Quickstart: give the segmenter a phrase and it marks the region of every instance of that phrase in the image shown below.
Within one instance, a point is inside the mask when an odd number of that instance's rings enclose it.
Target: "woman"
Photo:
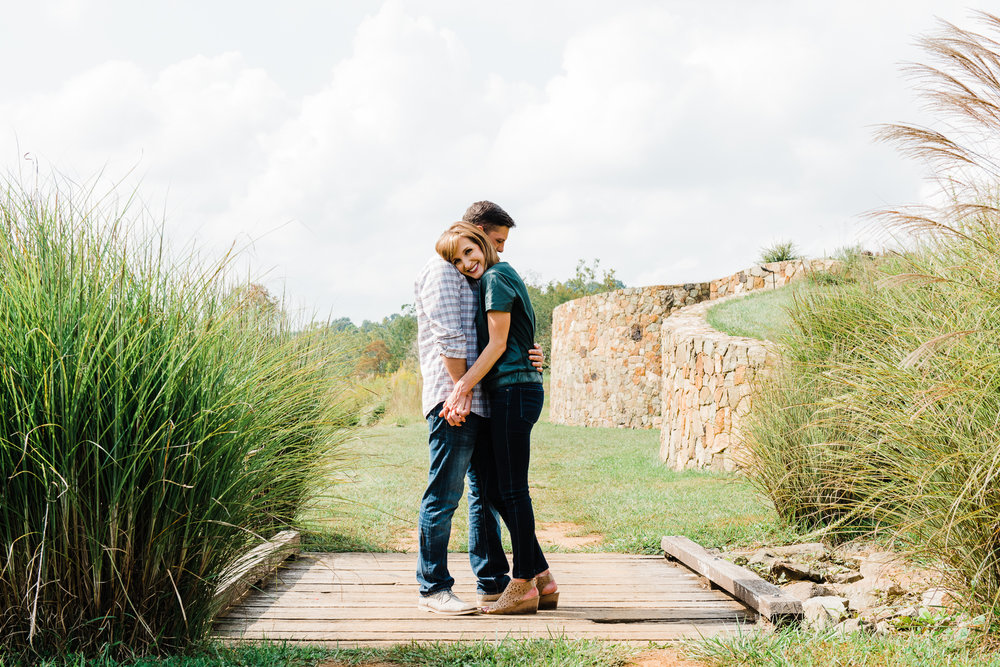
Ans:
[[[512,580],[500,597],[482,611],[488,614],[510,614],[535,613],[538,608],[555,608],[558,601],[558,589],[536,538],[533,512],[527,478],[530,455],[530,431],[540,414],[544,397],[541,374],[529,363],[528,352],[534,345],[534,314],[524,283],[509,264],[501,262],[492,242],[478,227],[465,223],[455,223],[438,239],[436,251],[466,276],[479,281],[480,307],[476,313],[481,353],[474,364],[456,384],[445,404],[442,416],[449,419],[460,415],[474,386],[481,381],[489,396],[492,461],[482,462],[481,468],[490,501],[496,506],[510,533],[513,550]]]

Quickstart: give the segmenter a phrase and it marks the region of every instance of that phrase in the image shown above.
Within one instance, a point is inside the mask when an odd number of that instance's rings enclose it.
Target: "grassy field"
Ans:
[[[743,298],[731,299],[710,308],[707,313],[708,323],[715,329],[734,336],[741,336],[764,340],[776,340],[787,328],[790,322],[787,310],[800,286],[794,284],[784,288],[751,293]]]
[[[667,469],[658,459],[659,432],[560,426],[541,421],[532,433],[531,487],[538,524],[557,524],[569,536],[590,536],[597,544],[561,547],[565,549],[635,553],[658,553],[662,535],[684,534],[708,547],[783,542],[796,537],[778,524],[775,512],[743,479],[735,475],[689,471],[680,473]],[[420,420],[401,425],[391,424],[363,429],[348,446],[356,460],[351,473],[335,486],[327,505],[313,513],[311,520],[316,532],[312,539],[318,548],[340,550],[402,550],[412,539],[418,506],[425,486],[428,462],[426,424]],[[464,551],[467,543],[467,512],[464,499],[453,526],[452,550]]]

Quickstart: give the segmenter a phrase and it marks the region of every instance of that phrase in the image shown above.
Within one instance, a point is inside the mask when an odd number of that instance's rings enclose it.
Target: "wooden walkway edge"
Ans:
[[[559,608],[527,616],[441,616],[417,609],[416,554],[391,553],[307,553],[285,562],[266,584],[253,590],[216,620],[213,635],[225,641],[251,641],[272,640],[350,646],[439,641],[501,640],[507,638],[586,638],[642,643],[733,634],[747,631],[756,623],[757,614],[724,592],[708,588],[700,577],[662,557],[596,553],[558,553],[546,554],[560,588]],[[450,554],[449,567],[456,582],[453,591],[467,601],[475,601],[475,580],[465,554]]]
[[[706,577],[715,585],[725,590],[754,609],[774,623],[780,623],[802,618],[803,610],[801,601],[786,594],[778,587],[766,581],[748,569],[736,565],[720,557],[711,554],[698,544],[683,536],[664,536],[661,541],[661,546],[668,557],[675,559],[694,571]]]
[[[220,610],[226,610],[243,597],[252,587],[268,577],[286,559],[299,551],[300,535],[297,531],[287,530],[279,533],[269,540],[252,549],[237,560],[223,575],[215,593],[215,602]]]

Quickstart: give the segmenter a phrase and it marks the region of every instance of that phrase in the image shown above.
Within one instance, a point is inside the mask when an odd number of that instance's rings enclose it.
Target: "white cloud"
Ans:
[[[429,253],[436,235],[474,199],[494,199],[519,220],[506,255],[517,268],[544,281],[571,276],[578,259],[598,258],[630,285],[711,279],[743,268],[771,240],[789,239],[808,249],[830,250],[853,240],[853,216],[872,207],[918,197],[917,170],[870,140],[871,124],[912,118],[915,109],[895,65],[912,55],[913,32],[930,27],[930,1],[894,8],[854,1],[827,7],[798,3],[582,3],[573,15],[524,3],[487,11],[461,3],[388,0],[357,23],[350,48],[329,48],[330,61],[302,60],[298,66],[327,73],[324,82],[301,96],[273,73],[290,69],[252,63],[239,43],[204,53],[192,51],[154,67],[137,51],[0,103],[0,153],[10,159],[27,150],[74,177],[89,176],[106,166],[113,177],[136,165],[147,199],[167,201],[167,235],[178,244],[195,237],[216,253],[233,241],[251,242],[256,269],[311,310],[359,319],[386,316],[411,299],[412,278]],[[82,2],[67,2],[67,20],[84,22],[89,15]],[[289,5],[291,19],[308,23],[310,17]],[[101,15],[107,20],[114,2],[103,2]]]

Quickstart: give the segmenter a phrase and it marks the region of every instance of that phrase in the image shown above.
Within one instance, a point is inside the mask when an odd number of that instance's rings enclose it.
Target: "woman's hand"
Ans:
[[[465,383],[460,379],[456,384],[448,398],[445,400],[443,408],[439,415],[447,421],[451,426],[457,426],[463,423],[471,410],[472,396],[472,392],[471,388],[467,388]]]

